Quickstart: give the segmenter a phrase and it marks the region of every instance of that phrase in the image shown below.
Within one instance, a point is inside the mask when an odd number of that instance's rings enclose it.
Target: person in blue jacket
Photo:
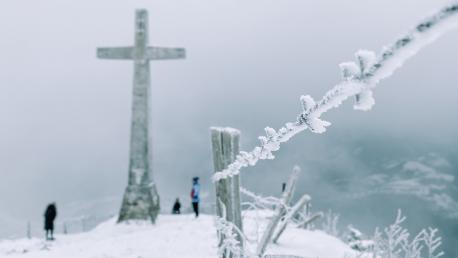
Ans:
[[[192,206],[196,217],[200,216],[199,215],[199,210],[200,194],[200,190],[199,177],[194,177],[193,179],[193,183],[191,192]]]

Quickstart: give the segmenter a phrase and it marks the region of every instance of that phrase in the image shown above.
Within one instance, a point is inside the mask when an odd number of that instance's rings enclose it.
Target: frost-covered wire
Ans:
[[[265,128],[266,135],[258,137],[261,143],[250,152],[240,152],[233,163],[228,166],[225,170],[215,173],[213,177],[215,181],[240,173],[241,168],[254,165],[260,160],[275,158],[272,152],[279,151],[281,143],[286,142],[295,135],[307,129],[315,133],[323,133],[331,123],[320,119],[321,115],[333,108],[337,107],[348,98],[355,96],[356,100],[355,109],[362,110],[370,110],[375,103],[372,90],[381,80],[389,77],[408,59],[413,56],[422,48],[431,43],[440,36],[451,29],[458,27],[458,1],[454,1],[433,15],[424,20],[393,43],[383,48],[378,57],[373,51],[361,50],[356,53],[356,62],[349,62],[340,64],[343,80],[326,93],[322,99],[316,102],[310,95],[301,96],[302,111],[294,122],[287,123],[277,131],[269,126]]]
[[[218,257],[225,257],[226,254],[229,258],[229,253],[233,255],[233,257],[242,257],[243,253],[242,247],[237,235],[235,232],[237,227],[232,223],[223,218],[216,218],[216,228],[220,239],[223,238],[222,243],[218,250]]]
[[[259,208],[263,209],[267,209],[273,207],[277,205],[281,205],[282,203],[280,199],[275,197],[271,196],[264,197],[256,194],[244,188],[240,187],[240,192],[250,198],[254,201],[253,205]],[[248,202],[244,202],[244,204],[248,204]],[[254,206],[249,205],[252,207]]]
[[[241,229],[237,227],[234,223],[226,220],[226,216],[227,212],[225,205],[221,203],[222,211],[222,217],[216,217],[216,227],[218,235],[218,239],[221,243],[218,247],[218,257],[232,257],[237,258],[246,257],[250,257],[251,255],[247,250],[242,247],[246,247],[246,238]]]

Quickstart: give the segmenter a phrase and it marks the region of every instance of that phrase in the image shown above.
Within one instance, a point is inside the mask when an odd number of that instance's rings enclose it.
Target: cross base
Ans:
[[[158,215],[160,209],[159,198],[155,185],[151,186],[145,185],[130,185],[126,187],[126,188],[118,220],[118,224],[120,222],[132,220],[150,220],[154,224]]]

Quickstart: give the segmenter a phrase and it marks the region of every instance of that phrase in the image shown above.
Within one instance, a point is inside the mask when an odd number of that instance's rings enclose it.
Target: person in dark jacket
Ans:
[[[45,219],[44,228],[46,232],[46,240],[54,240],[53,234],[54,226],[54,221],[57,215],[57,211],[56,204],[54,203],[52,203],[48,205],[44,214]]]
[[[199,208],[200,194],[200,190],[199,177],[194,177],[193,179],[193,183],[191,192],[192,206],[196,217],[200,216],[199,215]]]
[[[180,210],[181,208],[181,204],[178,197],[177,199],[176,197],[176,200],[173,206],[172,213],[173,214],[181,214]]]

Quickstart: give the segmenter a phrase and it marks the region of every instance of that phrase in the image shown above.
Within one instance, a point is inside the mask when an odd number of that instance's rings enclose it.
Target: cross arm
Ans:
[[[151,60],[156,60],[177,59],[184,59],[186,56],[186,52],[184,48],[176,48],[156,47],[148,47],[147,50],[147,58]]]
[[[110,48],[97,48],[97,57],[103,59],[133,59],[133,48],[131,47],[112,47]]]

